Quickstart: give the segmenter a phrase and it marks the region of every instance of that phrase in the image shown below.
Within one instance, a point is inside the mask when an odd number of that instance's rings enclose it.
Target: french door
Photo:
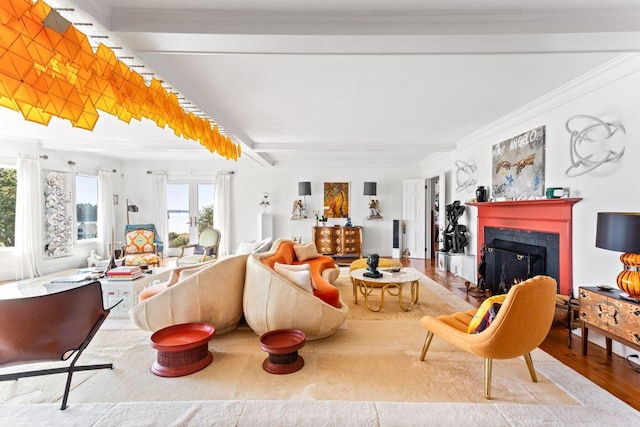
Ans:
[[[403,219],[405,227],[405,234],[403,238],[404,248],[408,250],[411,258],[425,259],[425,233],[425,179],[413,179],[411,180],[403,180]]]
[[[213,209],[215,193],[215,186],[213,182],[186,182],[168,182],[167,187],[167,209],[169,244],[170,255],[174,255],[177,250],[171,248],[178,248],[189,243],[197,243],[200,232],[208,226],[213,226]]]

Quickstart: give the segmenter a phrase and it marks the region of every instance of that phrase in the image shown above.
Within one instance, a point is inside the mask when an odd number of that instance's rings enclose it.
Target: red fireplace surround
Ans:
[[[479,264],[484,238],[484,231],[485,227],[512,229],[559,234],[559,283],[560,293],[564,295],[571,295],[573,286],[572,281],[572,208],[575,203],[579,202],[582,198],[557,198],[553,199],[474,203],[468,203],[469,206],[474,206],[478,208],[477,231],[477,255]]]

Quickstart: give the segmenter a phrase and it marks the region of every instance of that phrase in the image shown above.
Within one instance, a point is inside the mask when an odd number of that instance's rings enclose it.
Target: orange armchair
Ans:
[[[524,356],[533,382],[537,382],[537,379],[530,352],[542,343],[549,331],[554,317],[557,286],[555,279],[547,276],[536,276],[513,286],[509,292],[493,321],[486,329],[478,333],[468,333],[467,329],[476,310],[436,317],[426,316],[421,319],[421,325],[428,330],[420,358],[423,361],[429,348],[432,338],[436,335],[448,342],[468,352],[485,358],[485,399],[491,399],[492,359],[508,359]]]

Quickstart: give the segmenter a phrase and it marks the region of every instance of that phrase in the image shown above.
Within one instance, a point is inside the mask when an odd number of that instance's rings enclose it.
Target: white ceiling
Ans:
[[[111,32],[113,40],[135,54],[152,71],[242,141],[245,154],[243,161],[268,167],[306,166],[319,162],[350,166],[382,164],[415,166],[432,153],[454,149],[457,141],[625,52],[640,49],[640,3],[636,0],[447,0],[177,0],[52,0],[51,5],[73,3]],[[92,134],[58,120],[47,128],[17,120],[17,112],[0,111],[0,133],[40,138],[44,147],[93,151],[114,156],[166,158],[169,151],[173,160],[219,160],[194,142],[180,139],[148,122],[124,124],[104,113]]]

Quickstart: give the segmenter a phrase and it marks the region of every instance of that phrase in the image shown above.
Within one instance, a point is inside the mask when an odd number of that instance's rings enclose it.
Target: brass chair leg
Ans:
[[[491,391],[492,369],[492,359],[490,358],[485,358],[485,398],[490,400],[491,396]]]
[[[525,353],[524,356],[531,378],[534,383],[537,383],[537,377],[530,353]]]
[[[421,353],[420,360],[420,361],[424,361],[425,357],[430,345],[432,339],[434,335],[432,331],[428,331],[423,348]]]

